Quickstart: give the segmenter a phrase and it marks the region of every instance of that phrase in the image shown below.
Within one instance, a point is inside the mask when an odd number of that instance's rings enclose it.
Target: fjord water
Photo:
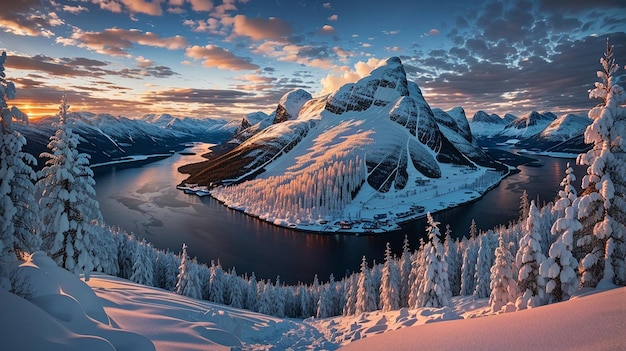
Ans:
[[[405,233],[412,248],[418,247],[420,237],[425,237],[425,220],[420,220],[404,225],[401,231],[379,235],[359,236],[340,234],[312,234],[274,226],[225,207],[212,198],[185,194],[174,187],[186,178],[176,170],[180,166],[201,160],[200,154],[207,150],[209,144],[197,144],[187,150],[197,155],[176,154],[166,159],[136,167],[120,169],[112,168],[110,172],[98,172],[95,188],[105,222],[109,225],[118,226],[140,238],[144,238],[157,248],[180,252],[183,243],[187,243],[189,255],[205,263],[219,260],[225,269],[236,268],[238,274],[254,273],[258,279],[275,279],[279,275],[282,282],[293,284],[299,282],[312,283],[315,274],[325,282],[332,272],[338,281],[348,272],[357,271],[364,254],[370,264],[375,260],[379,263],[383,261],[385,245],[389,241],[394,253],[400,256]],[[508,177],[478,201],[435,214],[434,218],[441,223],[440,230],[445,233],[445,225],[449,224],[454,238],[468,234],[471,220],[475,220],[479,230],[486,230],[518,218],[520,196],[525,189],[531,200],[539,197],[541,203],[552,201],[556,196],[568,161],[574,164],[574,160],[559,159],[542,156],[531,156],[539,161],[520,167],[520,172]],[[577,187],[584,172],[584,167],[575,167]]]

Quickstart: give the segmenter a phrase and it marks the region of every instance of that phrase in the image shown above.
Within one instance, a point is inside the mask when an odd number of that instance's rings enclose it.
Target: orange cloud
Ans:
[[[328,35],[336,33],[336,31],[334,27],[330,25],[325,25],[321,27],[318,32],[323,35]]]
[[[255,70],[260,68],[259,66],[250,62],[249,59],[236,56],[230,51],[214,45],[208,45],[204,47],[196,45],[186,49],[186,56],[198,60],[202,60],[205,67],[213,67],[230,70]]]
[[[339,75],[329,74],[325,77],[321,79],[322,90],[322,94],[333,92],[340,88],[342,86],[348,83],[353,83],[366,76],[384,60],[374,58],[370,58],[367,62],[360,61],[355,64],[353,70],[346,66],[341,67],[342,73]]]
[[[143,32],[137,29],[130,29],[110,28],[100,32],[83,32],[82,30],[76,29],[70,38],[59,37],[56,41],[64,45],[74,45],[91,49],[100,53],[116,56],[130,56],[126,50],[136,44],[164,48],[172,50],[185,48],[188,44],[185,38],[178,35],[173,37],[163,38],[152,32]]]
[[[292,34],[292,28],[284,21],[277,18],[272,18],[266,19],[257,17],[255,18],[249,18],[244,15],[237,15],[234,17],[232,35],[235,36],[241,36],[248,37],[255,41],[270,40],[285,41],[287,37]]]

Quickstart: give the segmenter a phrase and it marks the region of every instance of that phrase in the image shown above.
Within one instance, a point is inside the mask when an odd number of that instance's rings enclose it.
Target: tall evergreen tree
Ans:
[[[427,217],[428,224],[427,231],[429,237],[429,241],[426,245],[424,250],[425,256],[424,264],[425,268],[417,301],[417,307],[435,307],[437,308],[451,305],[451,293],[448,278],[448,268],[440,239],[439,223],[435,221],[428,212]]]
[[[516,303],[517,309],[524,309],[528,307],[536,307],[544,304],[545,288],[545,283],[543,278],[539,273],[539,267],[546,258],[541,251],[541,244],[542,236],[538,229],[540,228],[537,222],[539,219],[539,212],[533,200],[530,205],[529,214],[524,232],[524,236],[520,239],[519,248],[516,257],[516,264],[519,268],[518,277],[518,286],[521,294]]]
[[[514,305],[518,296],[517,282],[516,278],[517,274],[517,268],[515,265],[515,260],[508,247],[509,246],[504,240],[503,236],[499,235],[499,245],[495,250],[495,258],[493,266],[491,268],[491,275],[489,303],[493,312],[497,312],[501,311],[503,307],[509,304]]]
[[[453,296],[460,295],[461,277],[461,258],[458,251],[458,242],[457,242],[451,238],[451,232],[449,229],[449,225],[446,225],[446,231],[444,243],[445,257],[448,264],[448,276],[451,292]]]
[[[409,278],[411,270],[411,256],[408,239],[407,235],[405,235],[403,243],[403,250],[402,254],[400,258],[399,266],[400,274],[400,284],[399,301],[400,307],[408,307],[408,302],[411,284]]]
[[[93,172],[89,166],[89,156],[84,153],[79,153],[77,148],[79,143],[78,135],[73,132],[68,119],[67,112],[69,105],[63,95],[59,109],[58,129],[48,145],[50,153],[42,153],[41,157],[48,158],[46,165],[40,172],[40,179],[37,185],[41,192],[40,205],[43,212],[42,248],[62,267],[76,274],[84,273],[87,280],[91,271],[96,268],[94,259],[97,255],[101,255],[104,250],[96,245],[101,241],[102,229],[100,223],[102,219],[98,203],[95,199]]]
[[[478,252],[479,246],[475,238],[470,237],[466,242],[465,248],[462,259],[461,276],[461,295],[466,296],[472,295],[474,290],[476,286],[475,275],[476,264],[478,256]]]
[[[573,170],[568,163],[565,177],[561,183],[564,188],[559,193],[559,198],[555,203],[553,207],[553,212],[562,213],[564,214],[553,223],[551,230],[552,235],[557,238],[551,245],[548,254],[548,258],[540,265],[540,273],[546,282],[546,292],[548,295],[548,302],[556,302],[566,300],[578,289],[578,282],[576,271],[578,264],[577,260],[573,256],[572,251],[574,247],[574,233],[583,227],[577,219],[575,203],[577,198],[576,191],[571,184],[575,179],[573,174]]]
[[[37,178],[32,167],[36,165],[36,159],[31,155],[21,150],[26,143],[26,138],[13,128],[13,122],[19,122],[28,124],[28,117],[16,107],[8,108],[7,100],[15,98],[16,90],[14,84],[6,79],[4,64],[6,59],[6,53],[2,52],[0,59],[0,194],[0,257],[10,254],[32,253],[40,248],[41,240],[37,231],[40,223],[38,206],[35,196],[34,184]]]
[[[212,260],[210,270],[209,301],[221,304],[225,303],[224,299],[225,293],[225,282],[224,273],[219,260],[216,266]]]
[[[376,293],[370,270],[368,267],[365,256],[363,255],[360,272],[358,276],[356,301],[355,304],[355,314],[360,314],[360,313],[373,311],[377,309],[376,298]]]
[[[601,79],[589,93],[589,97],[601,99],[602,103],[590,110],[588,115],[593,121],[586,129],[584,134],[585,142],[593,145],[592,149],[576,158],[579,164],[588,166],[587,173],[582,180],[583,193],[578,203],[578,216],[583,226],[576,244],[582,248],[584,256],[580,261],[581,285],[595,287],[601,279],[620,285],[626,284],[625,242],[626,234],[626,145],[623,141],[626,133],[626,92],[617,82],[615,75],[619,68],[613,57],[613,47],[607,40],[607,46],[604,56],[600,60],[603,69],[597,72],[597,76]]]
[[[380,290],[380,309],[383,311],[399,310],[399,286],[400,282],[399,277],[399,272],[396,266],[394,258],[392,256],[391,249],[388,241],[387,241],[385,253],[385,260],[382,271]]]
[[[133,272],[131,276],[130,275],[130,280],[136,283],[149,286],[152,286],[154,282],[154,271],[151,256],[150,258],[152,249],[149,245],[144,238],[139,245],[137,245],[133,258],[134,263],[133,266]]]
[[[494,250],[490,242],[490,236],[494,233],[491,231],[481,234],[478,240],[479,244],[478,254],[475,271],[475,279],[476,285],[473,294],[474,299],[488,298],[491,290],[490,287],[490,272],[494,259]]]
[[[197,299],[201,299],[202,295],[201,289],[201,285],[197,268],[197,264],[189,259],[187,252],[187,245],[183,244],[181,256],[181,262],[179,268],[178,280],[174,292],[181,295]]]

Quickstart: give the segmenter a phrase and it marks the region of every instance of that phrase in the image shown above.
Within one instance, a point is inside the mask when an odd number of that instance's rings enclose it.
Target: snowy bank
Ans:
[[[626,291],[624,287],[573,298],[569,301],[513,313],[491,316],[486,299],[474,300],[470,297],[454,297],[451,307],[438,308],[404,309],[388,312],[374,311],[353,316],[303,320],[279,318],[185,297],[161,289],[143,286],[123,279],[95,273],[87,283],[57,266],[46,256],[37,252],[30,260],[20,265],[15,276],[25,283],[28,300],[0,289],[0,343],[3,349],[53,350],[333,350],[342,346],[347,350],[413,350],[418,344],[420,348],[443,350],[450,349],[567,350],[620,350],[626,343],[626,333],[622,330],[626,320]]]
[[[445,322],[407,328],[390,332],[346,345],[342,350],[415,350],[417,344],[423,350],[487,350],[623,350],[626,344],[626,334],[623,329],[626,322],[626,288],[615,289],[550,305],[518,312],[465,320],[454,320]]]

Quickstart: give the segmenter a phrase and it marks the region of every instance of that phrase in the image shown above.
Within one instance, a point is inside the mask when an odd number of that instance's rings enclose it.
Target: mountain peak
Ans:
[[[348,111],[361,111],[369,109],[372,106],[386,106],[394,102],[401,96],[409,96],[409,89],[405,71],[401,61],[398,57],[392,57],[383,61],[368,75],[362,78],[357,83],[350,83],[343,86],[328,97],[325,109],[330,112],[337,114],[341,114]]]

